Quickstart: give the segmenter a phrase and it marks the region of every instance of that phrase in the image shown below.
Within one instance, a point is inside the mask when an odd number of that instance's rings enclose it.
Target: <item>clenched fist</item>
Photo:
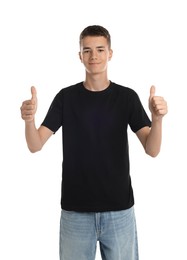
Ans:
[[[21,112],[21,116],[23,120],[28,121],[26,122],[33,121],[34,119],[37,108],[37,94],[36,89],[35,87],[31,87],[31,99],[29,100],[24,101],[22,104],[21,109],[20,107]]]
[[[150,91],[149,104],[149,108],[152,114],[152,118],[155,119],[159,119],[163,117],[163,116],[167,114],[168,110],[167,106],[167,102],[165,101],[163,97],[159,96],[155,96],[155,86],[151,86]]]

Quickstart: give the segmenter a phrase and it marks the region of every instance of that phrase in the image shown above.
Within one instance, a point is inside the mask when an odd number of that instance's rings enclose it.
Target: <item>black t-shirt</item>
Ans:
[[[148,117],[144,109],[138,96],[134,90],[111,82],[108,88],[102,91],[95,92],[87,90],[82,82],[77,84],[64,88],[56,95],[42,124],[55,133],[62,125],[63,160],[62,169],[62,183],[61,206],[63,209],[72,211],[93,212],[111,211],[127,209],[134,205],[134,199],[129,167],[129,154],[127,130],[128,124],[134,133],[145,126],[151,126],[151,122]]]

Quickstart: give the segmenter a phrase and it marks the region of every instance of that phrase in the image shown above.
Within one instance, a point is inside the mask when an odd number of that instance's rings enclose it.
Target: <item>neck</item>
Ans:
[[[87,75],[85,81],[83,83],[85,88],[91,91],[101,91],[105,89],[110,85],[110,81],[108,80],[107,76],[103,77],[97,76],[99,75],[95,75],[93,76]]]

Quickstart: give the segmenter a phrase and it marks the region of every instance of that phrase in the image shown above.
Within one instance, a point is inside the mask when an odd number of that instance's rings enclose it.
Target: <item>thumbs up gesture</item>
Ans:
[[[165,101],[163,97],[157,96],[155,94],[156,91],[155,86],[151,86],[150,90],[149,103],[149,108],[152,114],[152,119],[160,119],[165,115],[167,114],[168,110],[167,106],[167,102]]]
[[[36,89],[35,87],[31,87],[31,99],[29,100],[24,101],[22,104],[21,109],[20,107],[21,112],[21,116],[23,120],[28,121],[26,122],[33,121],[34,119],[37,108],[37,94]]]

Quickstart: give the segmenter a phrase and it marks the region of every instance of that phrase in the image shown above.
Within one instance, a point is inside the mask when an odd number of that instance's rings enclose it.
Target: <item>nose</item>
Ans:
[[[93,60],[97,59],[97,51],[95,50],[94,49],[91,53],[91,58],[90,56],[91,60]]]

